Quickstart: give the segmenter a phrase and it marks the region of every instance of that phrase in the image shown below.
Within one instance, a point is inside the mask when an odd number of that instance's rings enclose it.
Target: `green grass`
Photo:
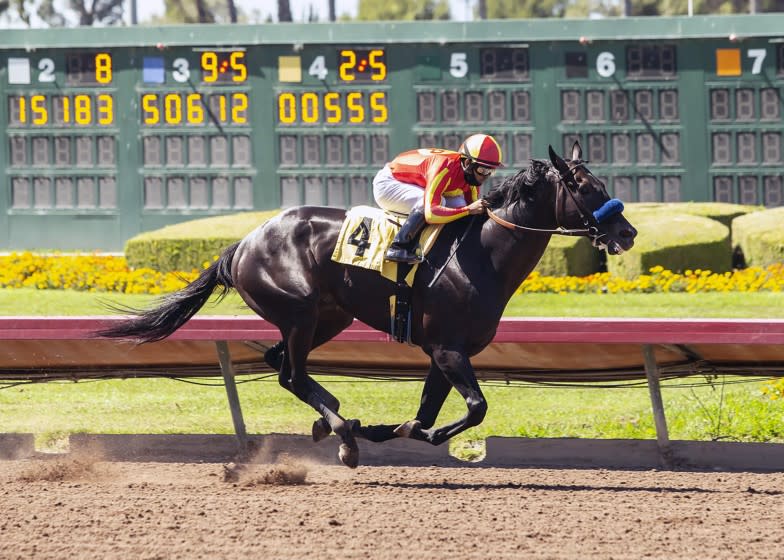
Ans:
[[[39,448],[57,449],[69,433],[233,433],[224,389],[216,379],[212,387],[162,379],[131,379],[94,382],[29,384],[0,389],[0,425],[3,432],[36,433]],[[456,454],[469,457],[477,442],[489,436],[616,438],[655,438],[655,429],[646,385],[611,390],[593,385],[579,388],[549,388],[531,384],[516,386],[483,384],[490,410],[483,424],[457,437],[452,445]],[[671,439],[761,441],[784,441],[784,402],[762,396],[760,382],[727,385],[690,387],[702,377],[666,383],[663,393]],[[510,316],[578,317],[718,317],[783,318],[782,294],[745,294],[523,295],[513,298],[506,312]],[[341,412],[350,417],[358,417],[365,423],[392,423],[410,419],[416,413],[422,382],[371,382],[326,376],[319,380],[342,400]],[[249,433],[308,433],[316,414],[271,380],[240,383],[239,393]],[[143,307],[154,301],[150,296],[100,295],[64,291],[0,290],[0,315],[84,315],[108,313],[99,303],[99,296],[120,304]],[[208,306],[202,313],[233,314],[248,313],[240,300],[234,294],[218,306]],[[462,416],[466,410],[462,401],[453,391],[439,419],[443,423]]]
[[[657,294],[524,294],[513,297],[506,310],[506,316],[546,317],[636,317],[691,318],[784,318],[784,294],[764,292],[751,293]],[[110,314],[100,301],[108,301],[134,307],[150,306],[156,299],[152,296],[68,291],[23,289],[16,290],[0,289],[0,315],[83,315]],[[231,294],[219,305],[209,304],[202,309],[201,314],[218,314],[231,315],[252,313],[235,293]]]

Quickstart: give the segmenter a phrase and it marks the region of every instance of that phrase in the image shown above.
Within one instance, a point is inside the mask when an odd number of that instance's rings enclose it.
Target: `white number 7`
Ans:
[[[746,52],[748,57],[754,59],[752,70],[752,74],[757,74],[761,73],[762,67],[763,62],[766,56],[766,49],[750,49]]]

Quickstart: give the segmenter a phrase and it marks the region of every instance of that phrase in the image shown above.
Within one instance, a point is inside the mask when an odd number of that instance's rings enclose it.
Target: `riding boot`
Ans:
[[[420,256],[415,253],[415,242],[418,235],[426,224],[425,214],[423,210],[418,209],[411,212],[407,219],[402,225],[385,255],[387,260],[408,263],[417,263],[422,260]]]

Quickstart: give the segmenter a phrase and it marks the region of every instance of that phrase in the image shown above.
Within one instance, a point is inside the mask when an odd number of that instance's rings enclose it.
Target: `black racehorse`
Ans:
[[[490,191],[484,199],[488,213],[446,224],[426,260],[417,270],[412,293],[411,338],[432,360],[425,380],[420,407],[415,419],[399,424],[363,426],[356,420],[347,420],[339,414],[340,402],[307,373],[306,361],[310,351],[328,341],[349,326],[355,318],[380,331],[390,332],[390,297],[396,292],[394,283],[369,270],[334,262],[331,258],[345,214],[343,209],[306,206],[288,209],[251,232],[243,240],[225,249],[220,258],[184,289],[165,296],[153,310],[134,310],[129,318],[97,335],[146,342],[161,340],[176,331],[207,302],[216,287],[236,289],[250,308],[280,329],[282,340],[266,352],[265,360],[279,372],[279,383],[322,415],[312,426],[315,441],[334,431],[342,440],[338,457],[351,468],[358,464],[359,452],[355,436],[378,442],[397,437],[410,437],[437,445],[483,420],[488,407],[469,359],[491,343],[508,300],[538,263],[553,233],[585,236],[612,255],[632,248],[637,231],[622,215],[622,203],[609,197],[603,184],[586,168],[578,142],[566,162],[550,148],[550,161],[537,160]],[[452,386],[464,397],[468,411],[461,419],[437,428],[432,427]]]

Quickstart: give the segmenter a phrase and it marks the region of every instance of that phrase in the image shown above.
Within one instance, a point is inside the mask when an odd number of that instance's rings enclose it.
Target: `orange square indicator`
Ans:
[[[737,49],[716,49],[716,74],[719,76],[741,76],[741,50],[736,48]]]

